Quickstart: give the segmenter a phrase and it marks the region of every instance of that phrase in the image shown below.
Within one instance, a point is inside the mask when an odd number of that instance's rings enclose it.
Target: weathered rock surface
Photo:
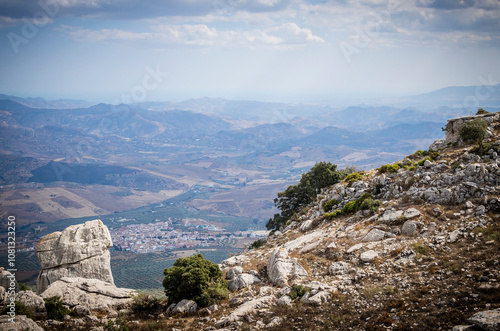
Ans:
[[[360,255],[360,259],[364,262],[370,262],[374,260],[374,259],[378,257],[378,253],[372,250],[370,250],[365,252]]]
[[[237,275],[229,282],[228,287],[230,291],[236,291],[242,288],[243,288],[247,287],[256,283],[260,283],[261,281],[259,278],[253,275],[247,273],[243,273],[238,275]]]
[[[226,317],[222,319],[215,323],[215,327],[219,328],[226,325],[239,320],[245,316],[251,313],[257,309],[264,306],[268,305],[275,300],[273,296],[264,296],[244,303],[232,312]]]
[[[0,267],[0,287],[3,287],[8,292],[10,288],[14,288],[15,292],[19,292],[20,289],[14,275],[13,275],[2,267]]]
[[[99,220],[94,220],[80,224],[70,226],[61,232],[55,232],[41,239],[35,248],[42,269],[38,277],[37,286],[37,292],[42,293],[51,284],[64,277],[78,277],[90,279],[97,279],[109,283],[114,284],[110,264],[110,257],[109,248],[113,246],[110,234],[106,226]]]
[[[496,310],[491,310],[479,312],[471,316],[467,321],[485,330],[490,331],[496,331],[500,330],[500,309],[494,309]]]
[[[24,304],[26,307],[30,308],[32,312],[34,317],[40,318],[46,315],[45,303],[42,297],[39,296],[35,293],[31,291],[19,291],[15,297],[17,302]]]
[[[45,331],[32,320],[23,315],[16,315],[14,322],[9,321],[10,316],[6,315],[0,315],[0,330],[19,331],[29,330],[30,331]]]
[[[84,306],[90,310],[97,310],[122,309],[128,306],[131,301],[131,296],[134,292],[134,290],[122,288],[118,288],[113,284],[105,282],[100,280],[94,279],[76,278],[64,277],[53,283],[41,294],[42,298],[46,298],[54,296],[60,296],[63,302],[70,307],[74,307],[78,305]]]
[[[172,308],[172,313],[177,314],[191,313],[195,313],[198,307],[196,303],[197,302],[195,302],[191,300],[183,299]]]
[[[288,280],[306,276],[308,275],[306,270],[294,259],[288,259],[288,250],[284,248],[276,248],[272,252],[267,264],[268,277],[272,284],[281,287],[288,285]]]

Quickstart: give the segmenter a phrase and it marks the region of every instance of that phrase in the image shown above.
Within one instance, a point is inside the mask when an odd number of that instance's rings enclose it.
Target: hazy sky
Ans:
[[[315,1],[311,0],[90,0],[0,0],[0,93],[51,98],[72,98],[103,102],[157,100],[176,101],[194,97],[216,97],[284,101],[325,101],[340,96],[366,97],[423,93],[446,86],[481,85],[480,78],[491,76],[493,84],[500,82],[500,0],[410,0],[406,1],[360,0]]]

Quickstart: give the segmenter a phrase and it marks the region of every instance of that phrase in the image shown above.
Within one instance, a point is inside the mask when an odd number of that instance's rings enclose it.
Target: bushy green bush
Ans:
[[[358,210],[357,205],[355,200],[346,203],[342,209],[342,213],[344,214],[348,214],[356,212]]]
[[[161,307],[160,303],[160,299],[151,295],[147,295],[143,293],[140,293],[132,298],[131,310],[139,316],[144,317],[150,314],[157,312]]]
[[[459,130],[459,135],[463,141],[469,144],[476,144],[481,145],[482,141],[486,138],[488,124],[484,119],[476,118],[472,120],[462,124]]]
[[[28,317],[29,318],[33,318],[33,314],[31,309],[20,302],[15,302],[15,311],[16,315],[24,315]],[[6,315],[10,310],[10,308],[6,306],[0,311],[0,315]]]
[[[60,297],[61,296],[52,296],[54,297],[44,298],[45,306],[47,313],[47,318],[56,320],[61,321],[64,319],[64,316],[69,314],[70,310],[65,306],[64,305]]]
[[[368,198],[367,198],[361,203],[360,208],[362,210],[368,210],[373,214],[377,211],[381,204],[382,203],[378,200],[374,200],[374,199],[370,197]]]
[[[21,291],[28,291],[29,289],[24,283],[20,282],[18,284],[20,288]]]
[[[383,165],[377,170],[381,173],[385,173],[386,172],[393,173],[397,172],[400,168],[401,167],[400,164],[396,163],[397,164],[391,164]]]
[[[482,108],[479,108],[476,114],[477,115],[481,115],[488,114],[491,113],[487,111]]]
[[[229,296],[228,283],[222,278],[222,273],[218,265],[205,259],[200,253],[189,257],[176,259],[172,267],[164,270],[164,275],[163,286],[165,289],[165,293],[171,302],[177,302],[183,299],[194,300],[200,306],[204,307]]]
[[[478,154],[476,155],[482,156],[486,155],[489,151],[491,149],[492,149],[497,152],[500,152],[500,147],[496,145],[490,144],[492,143],[483,143],[483,144],[476,146],[471,149],[471,153]]]
[[[333,199],[328,201],[327,201],[323,203],[322,207],[324,211],[324,212],[328,212],[332,210],[333,206],[337,205],[341,202],[339,200]]]
[[[325,213],[325,217],[326,217],[331,220],[334,220],[337,216],[342,214],[342,211],[338,209],[337,210],[330,212]]]
[[[357,172],[349,174],[345,177],[344,181],[348,183],[348,186],[351,186],[354,182],[362,180],[363,176],[361,173]]]
[[[311,291],[311,288],[303,286],[303,285],[294,284],[291,286],[291,290],[288,294],[288,295],[291,299],[295,301],[300,299],[306,293]]]
[[[308,205],[314,199],[321,189],[330,186],[339,182],[346,177],[352,169],[341,170],[337,170],[337,166],[329,162],[321,162],[316,164],[313,168],[302,176],[298,184],[289,186],[285,191],[278,193],[278,197],[274,199],[275,206],[280,210],[280,214],[276,214],[267,222],[266,227],[269,230],[277,230],[296,214],[298,214],[302,208]]]
[[[418,150],[412,155],[419,157],[426,156],[430,153],[428,151],[424,150]]]
[[[422,159],[417,162],[417,166],[423,166],[425,162],[425,161],[430,160],[428,161],[432,161],[430,157],[425,157],[427,158]]]
[[[250,244],[250,246],[252,249],[256,249],[262,247],[266,242],[266,240],[262,238],[257,240],[256,240]]]

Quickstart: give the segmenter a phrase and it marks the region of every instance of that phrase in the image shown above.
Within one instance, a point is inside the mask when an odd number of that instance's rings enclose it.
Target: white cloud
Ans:
[[[213,27],[203,24],[162,25],[158,25],[153,28],[153,32],[134,32],[117,29],[110,29],[92,30],[69,26],[62,26],[62,30],[73,39],[79,40],[98,41],[147,41],[157,46],[163,44],[170,44],[205,47],[216,46],[241,47],[274,46],[301,45],[308,43],[323,43],[324,41],[321,37],[314,35],[310,29],[304,28],[300,28],[296,23],[284,23],[276,27],[263,29],[245,30],[218,30]]]

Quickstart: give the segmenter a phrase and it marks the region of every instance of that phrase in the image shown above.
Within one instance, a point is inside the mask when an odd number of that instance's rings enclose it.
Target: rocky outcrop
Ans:
[[[42,298],[32,291],[21,291],[16,294],[15,298],[16,302],[22,303],[31,310],[35,318],[41,318],[46,316],[46,312],[45,303]]]
[[[494,310],[484,311],[476,313],[467,320],[472,323],[476,326],[484,330],[491,331],[500,330],[500,309],[496,309]]]
[[[461,117],[448,120],[445,130],[446,135],[444,141],[444,145],[453,143],[457,143],[461,144],[462,142],[459,134],[461,126],[465,123],[476,118],[480,118],[487,122],[491,127],[491,123],[500,122],[500,113],[491,113],[489,114]],[[490,129],[489,133],[490,137],[492,133]]]
[[[255,309],[260,308],[264,306],[268,306],[271,303],[276,299],[272,296],[264,296],[244,303],[241,305],[227,316],[215,323],[215,327],[221,327],[240,320],[240,319],[249,314],[255,311]]]
[[[269,281],[276,286],[282,287],[288,285],[288,280],[303,277],[308,275],[307,271],[294,259],[288,258],[288,250],[284,248],[276,248],[272,252],[267,264],[267,269]]]
[[[112,284],[114,283],[111,271],[109,248],[113,246],[110,234],[106,226],[99,220],[94,220],[81,224],[70,226],[61,232],[55,232],[41,239],[35,248],[42,269],[38,277],[37,286],[37,292],[41,293],[45,291],[49,285],[64,277],[78,277],[90,279],[95,279]]]
[[[17,330],[44,331],[40,326],[39,326],[32,320],[23,315],[16,315],[13,321],[9,320],[10,316],[6,315],[0,315],[0,330]]]
[[[0,267],[0,287],[2,287],[7,291],[9,291],[9,289],[15,289],[15,292],[19,292],[20,289],[14,275],[13,275],[2,267]]]
[[[78,305],[83,306],[90,310],[107,310],[111,309],[118,310],[127,307],[131,301],[131,297],[135,290],[122,288],[118,288],[112,284],[100,280],[94,279],[76,278],[64,277],[51,284],[41,295],[44,298],[55,296],[60,296],[63,302],[70,307],[74,307]]]

